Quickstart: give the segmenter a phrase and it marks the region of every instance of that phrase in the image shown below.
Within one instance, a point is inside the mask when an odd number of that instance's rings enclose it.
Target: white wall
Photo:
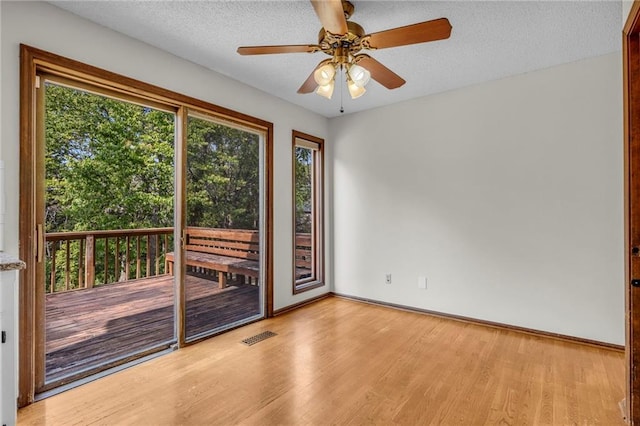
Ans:
[[[624,327],[621,55],[616,53],[330,120],[334,152],[333,161],[334,201],[334,290],[339,293],[623,345]],[[428,276],[428,290],[418,289],[417,276]],[[385,285],[385,273],[392,273],[392,285]]]
[[[6,163],[7,202],[5,251],[18,255],[19,97],[19,44],[23,43],[206,101],[274,123],[274,217],[274,300],[274,307],[277,309],[329,291],[330,285],[295,296],[292,295],[292,251],[291,132],[293,128],[326,139],[327,119],[279,99],[140,42],[95,24],[48,4],[39,2],[13,2],[1,1],[1,47],[2,61],[1,84],[2,102],[0,158]],[[330,255],[328,259],[327,267],[331,268]]]
[[[633,4],[633,0],[623,0],[622,3],[622,27],[624,27],[630,12]]]

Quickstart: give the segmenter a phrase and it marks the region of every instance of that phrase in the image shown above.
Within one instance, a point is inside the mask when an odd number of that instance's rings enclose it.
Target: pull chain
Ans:
[[[343,68],[342,63],[340,66],[340,113],[344,113],[343,102],[343,83],[344,79],[342,74]]]

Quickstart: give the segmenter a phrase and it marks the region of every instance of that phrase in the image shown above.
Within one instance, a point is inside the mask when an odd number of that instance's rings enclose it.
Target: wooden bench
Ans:
[[[259,236],[258,231],[231,229],[187,227],[185,235],[186,257],[186,265],[217,271],[219,288],[226,288],[227,274],[237,274],[241,283],[244,283],[245,277],[259,278]],[[166,253],[166,270],[173,276],[174,253]]]
[[[259,236],[258,231],[231,229],[187,227],[185,235],[186,253],[186,266],[199,267],[217,272],[219,289],[226,287],[227,279],[227,274],[236,274],[243,285],[246,277],[258,279],[259,275]],[[311,272],[311,238],[309,234],[297,234],[296,239],[295,261],[296,267],[296,279],[305,279]],[[165,270],[173,276],[174,252],[166,253],[165,262],[166,266]]]

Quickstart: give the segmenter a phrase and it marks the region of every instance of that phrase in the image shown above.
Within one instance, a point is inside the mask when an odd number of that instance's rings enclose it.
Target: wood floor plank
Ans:
[[[112,425],[171,425],[374,424],[394,425],[447,424],[477,425],[482,424],[591,424],[624,425],[618,405],[624,394],[624,355],[617,351],[382,307],[331,297],[280,316],[245,326],[36,403],[19,411],[19,425],[107,424]],[[239,343],[243,339],[267,330],[279,334],[249,347]]]

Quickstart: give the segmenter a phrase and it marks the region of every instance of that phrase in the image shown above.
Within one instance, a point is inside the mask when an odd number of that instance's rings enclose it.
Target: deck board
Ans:
[[[46,295],[46,382],[50,383],[92,368],[99,364],[111,362],[148,349],[175,341],[174,333],[173,276],[162,276],[97,287],[92,289]],[[231,282],[227,288],[219,289],[217,283],[201,277],[187,276],[186,287],[187,309],[186,314],[187,336],[192,336],[223,325],[259,314],[259,300],[258,287]]]

